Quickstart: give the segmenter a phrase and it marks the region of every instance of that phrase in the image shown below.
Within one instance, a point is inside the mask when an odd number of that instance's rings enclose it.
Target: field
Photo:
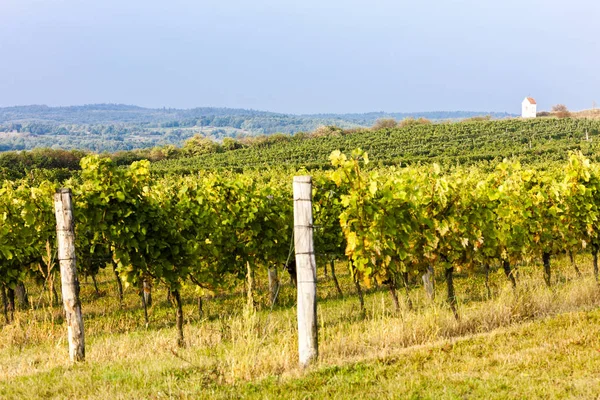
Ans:
[[[195,293],[191,287],[181,291],[184,301],[186,348],[177,348],[172,307],[163,287],[154,287],[149,327],[145,326],[139,296],[133,288],[126,289],[123,304],[119,306],[113,272],[104,270],[98,277],[100,294],[96,294],[91,281],[82,283],[82,300],[86,324],[87,362],[69,366],[65,327],[59,306],[49,307],[40,288],[29,282],[31,309],[16,312],[14,324],[3,326],[0,337],[0,398],[399,398],[596,398],[600,392],[598,377],[600,370],[600,293],[591,273],[591,257],[581,253],[576,259],[584,277],[577,277],[566,257],[556,259],[552,289],[546,288],[539,263],[519,267],[517,291],[512,290],[501,270],[490,273],[490,298],[481,274],[456,274],[456,284],[460,318],[457,322],[445,304],[441,276],[435,301],[431,302],[414,276],[409,295],[414,309],[409,310],[405,297],[397,314],[384,287],[368,289],[365,315],[361,315],[353,284],[342,263],[336,267],[345,297],[340,297],[320,265],[318,289],[319,363],[305,371],[297,366],[294,291],[285,272],[280,272],[282,287],[277,305],[270,310],[265,276],[258,276],[257,311],[247,309],[244,288],[203,299],[203,316],[198,311]]]

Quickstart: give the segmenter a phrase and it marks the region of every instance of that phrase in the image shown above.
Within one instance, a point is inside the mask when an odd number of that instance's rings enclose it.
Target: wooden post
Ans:
[[[293,181],[294,221],[294,235],[297,282],[297,309],[298,331],[299,360],[302,367],[306,367],[316,360],[318,353],[318,343],[316,299],[316,261],[314,251],[313,236],[312,191],[311,176],[294,176]]]
[[[116,280],[118,292],[118,295],[120,306],[122,306],[123,298],[123,288],[121,280],[117,270],[117,266],[113,260],[112,264],[114,273]]]
[[[435,297],[435,282],[433,266],[429,265],[426,273],[422,275],[422,278],[424,285],[425,290],[428,297],[431,301],[433,301]]]
[[[19,304],[20,309],[28,309],[29,307],[29,301],[27,291],[23,282],[21,281],[20,280],[15,288],[15,293],[17,301]]]
[[[249,261],[246,262],[247,270],[247,306],[249,311],[255,309],[256,303],[254,297],[254,272],[252,267]]]
[[[179,290],[173,290],[172,293],[175,299],[176,303],[176,325],[178,333],[178,337],[177,342],[178,347],[185,347],[185,343],[183,329],[183,322],[184,322],[181,298]]]
[[[73,213],[70,189],[59,189],[54,196],[55,213],[57,225],[58,259],[60,267],[61,278],[62,294],[68,328],[69,354],[71,362],[84,361],[85,357],[84,330],[83,319],[79,294],[80,287],[77,275],[75,245],[74,226]]]
[[[142,292],[146,306],[147,307],[151,307],[152,305],[152,285],[151,281],[147,278],[143,278],[142,288]]]
[[[269,287],[270,301],[271,305],[274,305],[276,300],[277,293],[279,289],[279,282],[277,268],[275,264],[274,266],[268,268],[268,279]]]
[[[144,289],[143,282],[140,288],[140,296],[144,313],[145,321],[145,327],[148,328],[149,326],[148,307],[147,300],[146,296],[144,292]]]
[[[459,321],[459,315],[456,308],[457,302],[455,294],[453,279],[454,266],[450,267],[445,269],[445,277],[447,285],[447,300],[454,315],[456,320]]]

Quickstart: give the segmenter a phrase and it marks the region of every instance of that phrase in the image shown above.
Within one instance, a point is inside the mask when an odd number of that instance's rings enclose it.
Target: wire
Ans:
[[[287,266],[289,263],[291,255],[294,250],[294,230],[292,230],[292,232],[289,251],[285,265]],[[278,296],[280,289],[281,285],[278,281],[277,285],[277,289],[271,305],[270,312],[272,312]]]

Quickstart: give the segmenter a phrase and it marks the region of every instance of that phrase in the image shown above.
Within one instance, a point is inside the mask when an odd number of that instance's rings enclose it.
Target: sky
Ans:
[[[190,108],[208,106],[256,109],[289,113],[409,112],[446,110],[501,111],[518,113],[524,96],[533,96],[542,111],[560,102],[573,110],[591,108],[594,101],[600,102],[600,1],[596,0],[339,0],[167,0],[0,0],[0,106],[39,104],[61,106],[100,103],[133,104],[146,107]]]

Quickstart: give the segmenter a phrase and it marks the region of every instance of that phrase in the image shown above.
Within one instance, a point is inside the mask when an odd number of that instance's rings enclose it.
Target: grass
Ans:
[[[540,265],[522,266],[519,270],[518,291],[513,293],[500,271],[490,276],[492,296],[489,300],[480,274],[458,274],[456,282],[461,319],[456,321],[442,299],[443,283],[438,281],[438,298],[432,304],[418,285],[409,292],[414,310],[409,310],[404,299],[398,314],[394,311],[389,292],[372,288],[366,295],[366,316],[360,313],[348,274],[339,275],[346,296],[340,299],[331,282],[319,270],[319,362],[305,371],[297,366],[296,324],[293,287],[283,286],[279,305],[271,312],[266,303],[267,295],[263,278],[258,312],[247,312],[243,290],[205,300],[203,319],[198,315],[193,287],[184,291],[186,323],[185,330],[187,348],[176,348],[175,311],[168,303],[163,289],[155,288],[149,328],[145,327],[138,297],[134,290],[128,288],[122,307],[118,304],[113,276],[107,272],[99,277],[101,296],[96,296],[90,284],[82,283],[86,333],[86,363],[69,365],[64,322],[59,307],[52,308],[39,301],[39,307],[16,313],[14,322],[0,331],[0,398],[375,398],[573,398],[593,398],[600,394],[600,310],[600,292],[590,273],[592,261],[580,255],[578,261],[586,276],[578,279],[564,260],[554,263],[554,288],[544,287]],[[32,303],[37,304],[42,294],[30,286]]]
[[[579,118],[581,118],[600,119],[600,109],[595,108],[591,109],[590,109],[572,112],[571,113],[574,117]]]
[[[309,373],[305,376],[281,382],[275,378],[265,379],[257,385],[247,384],[236,387],[217,387],[214,393],[223,398],[243,396],[261,398],[270,396],[274,398],[468,398],[504,399],[543,398],[596,398],[600,392],[600,382],[597,378],[600,371],[600,311],[574,312],[538,321],[457,339],[445,340],[409,348],[394,355],[338,366],[324,367]]]

